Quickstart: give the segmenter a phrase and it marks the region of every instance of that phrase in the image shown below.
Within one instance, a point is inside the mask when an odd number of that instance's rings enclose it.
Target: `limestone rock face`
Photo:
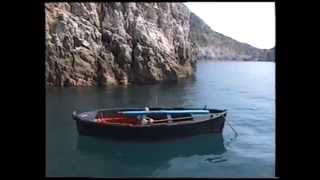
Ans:
[[[190,33],[190,12],[187,7],[180,3],[45,3],[46,24],[46,59],[45,63],[46,69],[46,86],[91,86],[115,84],[142,83],[154,83],[164,81],[179,80],[177,79],[190,76],[194,73],[196,66],[196,57],[198,52],[198,48],[195,44],[191,42]]]
[[[270,49],[259,49],[245,43],[242,43],[224,35],[214,31],[204,22],[197,16],[191,12],[190,23],[190,35],[192,40],[197,46],[199,48],[198,59],[222,60],[247,61],[275,61],[274,48]]]

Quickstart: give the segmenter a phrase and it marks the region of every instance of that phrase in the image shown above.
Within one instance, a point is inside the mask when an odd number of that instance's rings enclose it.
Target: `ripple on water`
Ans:
[[[269,177],[274,176],[275,154],[275,124],[274,63],[252,62],[234,63],[230,62],[222,63],[205,62],[199,64],[196,76],[196,80],[185,83],[162,84],[143,86],[128,86],[124,88],[68,88],[48,89],[46,93],[46,176],[61,176],[66,177],[75,176],[98,177],[220,177]],[[223,134],[223,143],[211,143],[214,145],[219,144],[217,149],[213,150],[207,147],[209,138],[202,138],[192,139],[183,145],[176,142],[164,149],[162,145],[150,150],[150,146],[140,143],[124,143],[122,147],[119,142],[110,142],[96,139],[84,141],[79,148],[76,144],[78,135],[75,123],[70,117],[72,110],[85,111],[99,108],[122,107],[142,107],[156,104],[156,97],[158,97],[158,106],[175,106],[202,107],[207,104],[209,108],[228,109],[227,119],[240,135],[236,136],[230,127],[226,125]],[[140,145],[144,145],[142,149],[137,150]],[[209,152],[203,154],[199,151]],[[182,152],[186,150],[188,155]]]

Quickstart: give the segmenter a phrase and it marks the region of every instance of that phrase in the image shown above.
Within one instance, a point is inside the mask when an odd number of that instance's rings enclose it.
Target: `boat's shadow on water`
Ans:
[[[106,160],[109,163],[113,163],[118,164],[125,163],[126,165],[139,166],[154,168],[165,165],[169,161],[175,158],[182,157],[189,157],[197,155],[199,156],[210,155],[215,155],[213,156],[221,155],[226,152],[223,136],[221,135],[205,134],[207,135],[199,135],[191,137],[164,141],[146,142],[129,142],[95,138],[96,137],[79,136],[78,139],[77,149],[81,155],[88,157],[93,157]]]

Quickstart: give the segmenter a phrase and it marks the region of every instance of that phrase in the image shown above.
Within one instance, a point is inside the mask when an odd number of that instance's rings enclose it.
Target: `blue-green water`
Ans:
[[[275,165],[275,64],[271,62],[199,62],[195,78],[176,83],[165,84],[106,88],[47,88],[46,94],[46,176],[83,177],[199,177],[274,177]],[[236,138],[230,127],[226,125],[222,136],[212,135],[202,135],[184,139],[162,142],[147,143],[131,142],[120,142],[90,137],[79,136],[76,130],[76,124],[71,118],[72,110],[85,111],[101,108],[118,107],[143,107],[147,105],[167,106],[202,107],[206,105],[211,108],[228,109],[227,119],[233,126],[239,134]]]

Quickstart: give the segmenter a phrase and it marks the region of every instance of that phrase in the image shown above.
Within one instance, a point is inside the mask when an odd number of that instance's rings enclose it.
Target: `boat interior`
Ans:
[[[136,125],[152,125],[174,123],[185,122],[189,121],[193,121],[201,119],[207,119],[213,116],[214,113],[220,113],[224,110],[206,109],[196,109],[174,108],[151,108],[145,107],[147,108],[125,109],[116,109],[102,110],[97,112],[95,119],[97,123],[101,124],[110,125],[114,124],[123,125],[127,125],[131,126]]]

